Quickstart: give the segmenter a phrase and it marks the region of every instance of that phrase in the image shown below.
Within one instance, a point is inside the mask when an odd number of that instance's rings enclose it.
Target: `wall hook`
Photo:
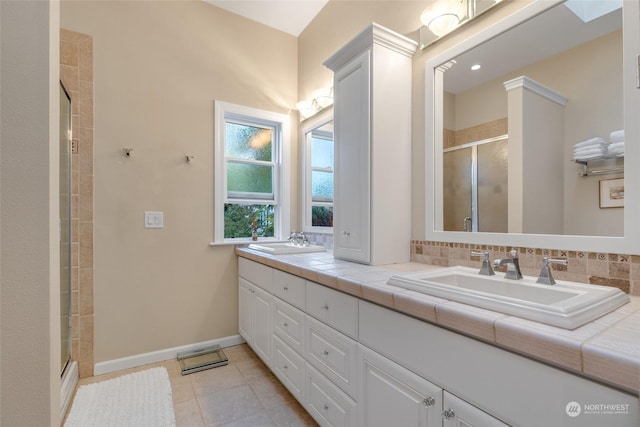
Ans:
[[[185,155],[185,158],[187,163],[191,163],[195,157],[192,155]]]
[[[125,148],[121,149],[123,150],[125,157],[129,158],[132,157],[133,148]]]

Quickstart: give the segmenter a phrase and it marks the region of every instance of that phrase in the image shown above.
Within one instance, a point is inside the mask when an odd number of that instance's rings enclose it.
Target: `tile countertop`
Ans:
[[[631,295],[631,302],[592,322],[573,330],[564,329],[392,286],[386,283],[390,277],[401,272],[422,271],[438,269],[443,267],[417,263],[408,263],[371,266],[335,259],[331,252],[285,255],[272,255],[242,247],[236,247],[237,255],[304,278],[423,320],[564,369],[617,387],[638,396],[640,389],[640,297]]]

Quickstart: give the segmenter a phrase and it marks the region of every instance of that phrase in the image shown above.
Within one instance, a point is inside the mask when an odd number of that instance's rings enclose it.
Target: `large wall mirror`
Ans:
[[[426,63],[426,221],[427,240],[628,253],[640,253],[640,228],[631,218],[637,218],[640,193],[632,183],[639,182],[636,163],[640,160],[638,146],[639,90],[636,86],[638,43],[638,3],[633,1],[599,0],[536,1]]]

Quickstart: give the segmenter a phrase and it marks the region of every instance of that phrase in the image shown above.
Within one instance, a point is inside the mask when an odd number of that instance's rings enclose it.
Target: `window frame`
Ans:
[[[240,244],[252,242],[251,237],[235,238],[224,238],[224,204],[274,204],[274,237],[260,237],[260,241],[280,241],[285,239],[289,236],[290,210],[290,120],[289,115],[264,110],[216,100],[214,104],[214,237],[212,244]],[[273,147],[273,200],[262,197],[250,197],[252,193],[244,193],[248,198],[230,198],[227,189],[227,169],[228,159],[226,155],[226,121],[259,127],[270,127],[274,129],[272,141]],[[242,163],[265,165],[269,162],[248,160]]]
[[[315,226],[312,225],[312,206],[318,203],[314,203],[312,193],[312,180],[311,176],[313,169],[311,164],[312,142],[312,131],[323,126],[333,120],[333,107],[329,107],[302,122],[301,129],[301,163],[302,167],[301,174],[302,179],[301,188],[301,207],[302,231],[306,232],[328,234],[333,234],[333,227]],[[324,205],[333,207],[335,203],[331,202]],[[335,174],[335,159],[334,166],[332,170]]]

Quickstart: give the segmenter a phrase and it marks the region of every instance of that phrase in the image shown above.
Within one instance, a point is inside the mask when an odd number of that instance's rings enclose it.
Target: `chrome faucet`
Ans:
[[[551,264],[556,264],[567,265],[568,263],[567,259],[556,259],[545,257],[543,257],[543,261],[541,270],[538,278],[536,282],[540,284],[554,285],[556,282],[552,275]]]
[[[512,249],[509,253],[510,257],[495,260],[493,266],[496,267],[500,267],[507,263],[507,271],[504,277],[508,279],[518,280],[523,278],[519,265],[518,254],[516,250]]]
[[[310,242],[307,235],[303,232],[298,232],[292,231],[288,240],[297,246],[309,246]]]
[[[483,260],[481,268],[478,274],[483,275],[496,275],[492,268],[490,261],[489,252],[487,251],[482,252],[478,251],[471,251],[470,254],[471,257],[478,257],[482,256]]]

